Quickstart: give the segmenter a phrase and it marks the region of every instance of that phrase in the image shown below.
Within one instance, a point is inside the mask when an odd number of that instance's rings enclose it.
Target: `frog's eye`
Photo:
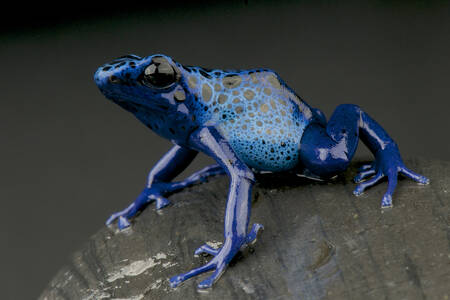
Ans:
[[[152,61],[149,66],[147,66],[142,75],[142,83],[150,87],[155,88],[164,89],[162,88],[167,88],[172,85],[178,80],[179,76],[177,72],[167,60],[162,57],[154,57]]]

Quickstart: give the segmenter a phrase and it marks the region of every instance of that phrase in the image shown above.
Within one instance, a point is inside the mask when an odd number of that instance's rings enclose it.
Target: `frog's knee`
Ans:
[[[304,166],[313,173],[321,177],[328,178],[333,176],[346,170],[349,166],[350,160],[343,152],[339,157],[335,157],[331,152],[329,148],[321,147],[311,150],[313,151],[304,151],[300,155],[301,161]]]
[[[343,111],[355,113],[359,114],[361,112],[361,108],[357,105],[353,104],[341,104],[337,106],[335,110],[335,114],[338,111]]]
[[[325,114],[319,109],[315,108],[313,108],[314,117],[315,117],[318,123],[324,126],[326,126],[327,121],[326,118]]]
[[[337,143],[327,135],[325,128],[318,125],[310,125],[305,131],[302,138],[299,154],[301,163],[309,170],[316,175],[323,177],[331,177],[345,170],[350,163],[351,158],[347,154],[346,147],[342,147],[341,143]]]

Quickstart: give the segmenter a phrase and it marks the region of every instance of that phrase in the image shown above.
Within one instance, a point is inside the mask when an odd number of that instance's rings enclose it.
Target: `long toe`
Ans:
[[[128,219],[122,216],[120,216],[119,219],[118,223],[118,227],[121,231],[122,230],[130,226],[130,223]]]
[[[215,249],[210,246],[206,244],[203,245],[195,250],[194,254],[197,255],[203,254],[215,256],[218,254],[219,250],[220,249]]]
[[[405,167],[403,167],[400,171],[402,174],[422,184],[429,184],[430,182],[430,180],[426,177],[419,174]]]
[[[376,175],[368,180],[357,185],[357,186],[353,192],[355,196],[356,194],[357,196],[363,193],[365,189],[376,184],[383,176],[381,173],[377,173]]]
[[[226,268],[226,265],[222,265],[215,270],[212,275],[198,284],[198,289],[204,289],[211,288],[214,283],[219,279],[224,272]]]
[[[205,265],[198,268],[192,270],[186,273],[175,276],[170,279],[170,286],[173,288],[177,287],[179,284],[185,281],[190,278],[198,275],[208,271],[214,268],[216,266],[211,262],[210,262]]]
[[[362,171],[354,177],[354,182],[357,183],[358,183],[372,175],[375,174],[375,170],[371,169],[367,169],[369,170]]]
[[[258,237],[264,229],[263,225],[259,224],[260,223],[255,223],[252,227],[251,231],[250,232],[247,236],[246,239],[246,243],[250,245],[255,243]]]
[[[121,211],[117,212],[113,214],[107,219],[106,224],[106,225],[110,225],[114,220],[124,216],[132,217],[130,215],[130,211],[132,215],[135,210],[135,204],[133,203],[131,203],[128,207]],[[120,220],[119,221],[120,223]]]
[[[382,208],[389,208],[393,207],[392,198],[392,196],[391,195],[386,193],[383,197],[381,205]]]
[[[369,163],[371,164],[365,164],[359,167],[358,170],[358,171],[362,171],[370,169],[374,167],[373,164],[374,163]]]
[[[110,216],[105,223],[108,227],[118,216],[115,215],[117,214],[114,214]]]
[[[163,208],[169,205],[171,202],[167,199],[163,197],[158,197],[156,200],[156,209],[158,210]]]

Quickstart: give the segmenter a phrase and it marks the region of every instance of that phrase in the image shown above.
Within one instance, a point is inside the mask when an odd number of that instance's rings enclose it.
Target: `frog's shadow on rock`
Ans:
[[[282,190],[303,187],[301,186],[316,185],[326,185],[331,183],[336,184],[347,184],[353,182],[353,178],[356,174],[359,167],[369,164],[371,160],[365,159],[353,164],[344,172],[333,177],[329,178],[320,178],[315,176],[307,171],[300,169],[296,172],[290,171],[286,172],[268,173],[255,173],[256,182],[255,187],[265,190]]]

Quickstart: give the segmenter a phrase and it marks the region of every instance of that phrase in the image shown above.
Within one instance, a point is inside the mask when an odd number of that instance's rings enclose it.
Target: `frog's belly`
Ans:
[[[274,119],[266,120],[259,118],[254,121],[233,120],[229,120],[220,124],[219,129],[226,138],[237,155],[241,159],[249,166],[257,170],[264,171],[282,171],[294,168],[298,163],[299,159],[298,154],[302,135],[307,123],[298,118],[283,118],[278,122]]]

